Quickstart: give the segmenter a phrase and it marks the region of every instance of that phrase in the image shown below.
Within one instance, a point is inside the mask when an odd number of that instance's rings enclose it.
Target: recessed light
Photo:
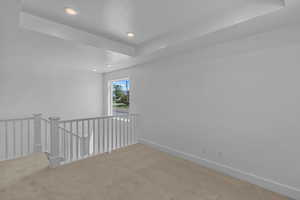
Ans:
[[[131,38],[135,37],[135,34],[131,32],[129,32],[128,31],[127,36]]]
[[[92,71],[97,72],[97,69],[93,69]]]
[[[107,65],[108,68],[111,68],[113,66],[111,65]]]
[[[78,11],[75,10],[75,9],[68,7],[67,6],[64,10],[66,14],[67,13],[69,15],[76,16],[74,15],[78,15]]]
[[[163,49],[167,47],[167,45],[162,45],[158,48],[161,49]]]

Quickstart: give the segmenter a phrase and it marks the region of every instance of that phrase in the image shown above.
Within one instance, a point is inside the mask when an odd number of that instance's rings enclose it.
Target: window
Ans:
[[[129,114],[130,102],[130,82],[128,78],[124,79],[115,80],[111,81],[110,86],[110,92],[109,96],[110,103],[109,108],[110,112],[108,112],[112,115],[124,115]]]

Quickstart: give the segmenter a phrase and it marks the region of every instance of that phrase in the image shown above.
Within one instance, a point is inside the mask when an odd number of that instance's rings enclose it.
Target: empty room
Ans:
[[[0,200],[300,200],[300,22],[300,0],[0,0]]]

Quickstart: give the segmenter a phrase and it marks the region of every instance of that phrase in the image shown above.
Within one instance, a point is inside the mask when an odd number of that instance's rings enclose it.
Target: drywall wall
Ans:
[[[65,51],[70,44],[66,42],[64,45],[57,39],[48,37],[35,33],[20,31],[20,38],[18,38],[18,49],[15,54],[10,54],[10,62],[6,66],[1,68],[0,79],[0,90],[1,94],[0,103],[0,118],[30,115],[34,113],[42,113],[47,116],[58,116],[65,119],[81,117],[98,116],[102,114],[102,75],[88,70],[79,70],[82,65],[88,65],[89,61],[86,56],[82,56],[84,52],[77,49],[71,52]],[[51,45],[44,46],[43,40],[53,40]]]
[[[20,1],[12,0],[1,1],[0,24],[1,29],[0,40],[0,61],[0,118],[5,118],[30,116],[34,113],[43,113],[45,117],[54,116],[58,116],[64,119],[81,117],[97,116],[102,114],[102,75],[93,72],[88,69],[95,59],[95,52],[87,47],[82,46],[34,32],[20,30],[18,24],[20,9]]]
[[[139,125],[141,141],[148,144],[234,176],[251,182],[280,193],[288,195],[293,198],[300,199],[300,162],[298,158],[300,153],[299,143],[300,139],[300,95],[299,88],[300,82],[299,75],[300,29],[298,25],[280,29],[246,38],[221,44],[205,49],[198,48],[153,62],[124,70],[108,73],[104,76],[105,82],[109,80],[129,76],[132,82],[131,99],[131,111],[140,114]]]
[[[3,68],[8,61],[8,56],[14,49],[12,45],[16,38],[17,33],[19,20],[18,14],[20,11],[20,2],[17,0],[4,0],[0,2],[0,28],[1,26],[0,33],[0,67]]]

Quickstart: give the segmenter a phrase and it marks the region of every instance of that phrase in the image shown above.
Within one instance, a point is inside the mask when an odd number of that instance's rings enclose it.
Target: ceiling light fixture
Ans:
[[[167,47],[167,45],[162,45],[158,48],[161,49],[163,49]]]
[[[69,15],[76,16],[74,15],[78,15],[78,11],[75,10],[75,9],[68,7],[67,6],[64,10],[66,14],[67,13]]]
[[[92,71],[97,72],[97,69],[93,69]]]
[[[131,32],[129,32],[128,31],[127,36],[131,38],[135,37],[135,34]]]
[[[113,66],[111,65],[107,65],[108,68],[111,68]]]

